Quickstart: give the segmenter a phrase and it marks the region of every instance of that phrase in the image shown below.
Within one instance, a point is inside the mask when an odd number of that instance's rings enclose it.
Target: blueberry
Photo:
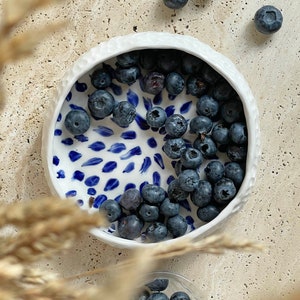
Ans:
[[[208,84],[203,80],[203,78],[198,75],[192,75],[190,76],[189,76],[186,82],[186,92],[187,94],[191,94],[193,96],[199,97],[203,95],[204,95],[208,88]]]
[[[182,56],[181,65],[181,70],[183,74],[195,74],[199,73],[203,64],[203,61],[197,57],[193,55],[187,53]]]
[[[181,62],[180,57],[181,57],[180,52],[180,51],[172,49],[162,49],[164,50],[159,50],[157,54],[157,67],[159,71],[165,74],[167,74],[174,71],[179,67]]]
[[[128,52],[121,54],[116,57],[117,61],[117,66],[119,66],[123,68],[126,68],[137,65],[139,61],[139,51],[132,51]]]
[[[214,205],[211,204],[204,207],[199,207],[197,210],[197,215],[200,220],[204,222],[209,222],[213,220],[213,219],[219,215],[220,211],[221,210]]]
[[[144,224],[143,223],[136,215],[132,214],[132,215],[125,216],[121,218],[118,222],[118,232],[120,237],[126,239],[134,239],[141,235],[141,231],[142,229]]]
[[[215,183],[221,179],[225,174],[225,168],[222,162],[221,162],[217,160],[213,160],[215,161],[210,161],[204,169],[204,171],[208,180],[213,183]]]
[[[150,292],[146,289],[144,289],[140,292],[139,293],[135,299],[136,300],[147,300],[150,295]]]
[[[157,107],[153,107],[147,111],[146,116],[146,121],[149,126],[155,128],[159,128],[163,126],[164,125],[167,118],[167,115],[164,109],[160,107],[156,106]]]
[[[138,190],[134,188],[129,188],[131,189],[128,189],[121,195],[119,204],[125,209],[130,211],[132,210],[136,210],[142,202],[142,198],[140,194],[139,190]]]
[[[176,72],[170,72],[166,77],[165,84],[167,92],[172,95],[177,95],[181,93],[183,91],[185,84],[184,77],[183,79],[182,75]]]
[[[97,90],[88,96],[88,107],[90,111],[92,116],[98,119],[102,119],[110,115],[113,111],[115,104],[115,100],[112,94],[105,90]]]
[[[155,68],[157,59],[157,50],[153,49],[143,49],[145,50],[140,50],[139,63],[142,68],[146,70],[151,70]]]
[[[227,148],[227,155],[230,160],[234,162],[243,162],[246,160],[247,154],[247,146],[245,145],[229,145]]]
[[[229,129],[229,136],[232,142],[233,142],[236,144],[245,144],[247,141],[247,128],[245,123],[237,122],[232,124],[231,125]]]
[[[165,190],[161,187],[154,184],[148,184],[144,185],[141,191],[141,194],[144,200],[151,204],[158,204],[162,202],[165,198]]]
[[[171,295],[170,300],[189,300],[191,299],[188,294],[182,291],[179,291],[175,292]]]
[[[102,203],[102,204],[99,209],[100,212],[104,212],[109,222],[113,222],[120,218],[122,211],[121,207],[118,202],[114,201],[116,200],[109,199]]]
[[[187,229],[187,224],[186,220],[183,216],[179,215],[178,215],[168,218],[166,225],[168,230],[172,234],[173,238],[179,237],[185,234]]]
[[[156,293],[152,293],[147,299],[148,300],[169,300],[169,298],[165,293],[159,292],[154,292]]]
[[[205,63],[203,67],[202,68],[202,75],[204,80],[210,84],[214,84],[220,79],[221,75],[209,65]]]
[[[118,124],[121,127],[128,127],[130,123],[132,123],[134,120],[136,116],[136,110],[134,106],[130,103],[127,101],[122,101],[115,105],[115,106],[113,110],[113,118],[114,122]]]
[[[85,111],[81,110],[70,110],[72,111],[68,112],[65,118],[64,124],[66,128],[71,134],[76,135],[82,134],[86,132],[89,129],[90,125],[90,118],[88,114]]]
[[[213,129],[211,135],[214,142],[219,144],[222,145],[227,145],[229,142],[229,130],[223,122],[216,124]]]
[[[212,92],[213,98],[218,101],[225,101],[229,100],[232,95],[233,95],[234,91],[230,84],[227,81],[223,80],[219,80],[213,87]]]
[[[200,180],[199,175],[197,171],[193,169],[187,169],[185,170],[179,174],[178,178],[179,184],[183,191],[191,192],[195,190]]]
[[[162,73],[158,72],[150,72],[144,76],[141,81],[141,88],[144,92],[155,95],[159,94],[163,89],[164,87],[165,81],[165,77]]]
[[[282,25],[283,19],[282,13],[276,7],[269,5],[268,5],[261,7],[255,14],[254,19],[254,23],[256,28],[260,33],[267,34],[271,34],[276,32],[280,29]]]
[[[168,231],[166,225],[160,222],[153,222],[146,228],[146,232],[145,232],[147,239],[151,242],[158,242],[163,240],[167,237]]]
[[[174,165],[175,174],[178,176],[182,171],[186,169],[183,165],[181,161],[181,159],[180,159],[176,161]]]
[[[234,162],[230,162],[225,164],[225,176],[233,181],[236,187],[238,187],[242,184],[244,177],[244,171],[242,167],[238,163]]]
[[[224,121],[228,123],[231,123],[239,121],[243,118],[244,114],[243,110],[243,106],[241,102],[242,101],[237,101],[231,100],[231,101],[224,103],[221,107],[220,112],[221,110],[221,115]]]
[[[179,208],[180,208],[178,203],[172,202],[171,201],[169,198],[165,198],[163,202],[161,204],[159,210],[160,208],[160,213],[165,216],[169,217],[174,216],[178,214],[179,214]]]
[[[236,188],[232,180],[228,178],[223,178],[216,183],[215,184],[213,190],[213,197],[216,202],[222,204],[226,204],[231,200],[233,199],[236,193]]]
[[[180,161],[185,168],[196,169],[201,165],[203,161],[203,157],[201,152],[198,149],[191,147],[187,148],[186,148],[181,155]]]
[[[112,81],[112,79],[110,75],[106,70],[102,69],[97,69],[92,73],[90,77],[91,79],[91,84],[97,89],[104,89],[110,86]]]
[[[178,114],[173,114],[166,119],[165,124],[165,129],[168,135],[172,137],[177,138],[181,137],[186,131],[188,126],[188,122],[187,121],[182,115]]]
[[[163,291],[167,288],[169,284],[169,280],[164,278],[156,278],[156,279],[146,284],[146,285],[151,291],[155,291],[159,292]]]
[[[116,68],[115,73],[116,79],[120,82],[125,84],[132,85],[138,79],[141,74],[140,69],[138,66],[133,66],[126,68],[118,67]]]
[[[187,4],[188,0],[163,0],[165,5],[169,8],[174,9],[179,9],[183,7]]]
[[[201,115],[211,118],[213,118],[218,114],[219,108],[219,104],[216,100],[211,97],[207,95],[202,95],[197,101],[196,105],[196,109],[198,114]]]
[[[183,190],[180,185],[178,179],[173,179],[175,180],[171,181],[168,187],[167,194],[168,192],[168,198],[172,201],[177,202],[181,201],[186,200],[189,194],[189,192]]]
[[[191,194],[190,196],[192,203],[199,207],[203,207],[207,205],[211,202],[212,198],[212,187],[211,183],[205,180],[200,180],[197,187],[196,188]]]
[[[205,136],[204,138],[200,137],[196,138],[196,139],[193,144],[193,147],[199,150],[202,154],[204,158],[215,158],[216,156],[217,150],[218,150],[215,143],[214,142],[209,136]]]
[[[146,204],[148,203],[142,203],[138,211],[141,219],[146,222],[150,222],[157,221],[159,217],[159,209],[157,206]]]
[[[200,135],[209,133],[211,131],[213,124],[212,120],[209,118],[205,116],[196,116],[190,120],[189,127],[190,125],[190,131],[191,133],[195,133]]]
[[[172,139],[167,139],[163,146],[163,150],[167,156],[173,159],[179,159],[182,153],[186,148],[186,144],[185,141],[181,138],[174,138]]]

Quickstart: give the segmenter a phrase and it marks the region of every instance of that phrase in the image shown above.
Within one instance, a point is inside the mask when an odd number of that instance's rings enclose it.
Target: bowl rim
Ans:
[[[188,238],[195,239],[208,235],[232,215],[241,209],[246,202],[252,188],[255,182],[256,173],[260,156],[260,143],[259,114],[255,99],[249,86],[243,75],[239,72],[231,60],[222,54],[214,50],[210,46],[191,36],[162,32],[146,31],[148,32],[133,33],[126,35],[114,37],[97,45],[86,52],[79,57],[65,74],[57,87],[55,99],[52,103],[44,122],[42,137],[42,145],[41,149],[42,159],[42,163],[46,180],[52,194],[65,199],[64,193],[55,186],[52,180],[52,175],[49,168],[52,164],[52,151],[53,135],[48,133],[54,132],[56,118],[69,92],[76,81],[93,68],[99,64],[122,53],[148,48],[167,49],[177,49],[195,56],[201,59],[213,68],[225,78],[232,86],[239,96],[242,102],[246,119],[247,127],[253,129],[248,132],[248,148],[245,177],[241,186],[235,197],[221,212],[216,218],[196,229],[181,237],[160,242],[161,243],[169,244],[176,243],[180,240]],[[133,240],[129,240],[107,234],[106,232],[97,229],[93,229],[89,232],[113,247],[124,248],[150,247],[158,243],[141,243]]]

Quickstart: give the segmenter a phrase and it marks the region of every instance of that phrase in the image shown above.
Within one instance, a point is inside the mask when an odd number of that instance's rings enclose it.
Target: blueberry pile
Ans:
[[[71,134],[81,134],[87,131],[90,125],[90,118],[100,120],[109,117],[121,128],[127,128],[138,117],[134,106],[128,101],[116,101],[107,88],[112,86],[113,80],[130,86],[137,81],[142,92],[157,97],[165,90],[171,100],[181,93],[194,97],[196,116],[187,120],[182,114],[167,112],[165,108],[158,105],[149,107],[145,116],[146,125],[154,131],[163,132],[163,146],[161,150],[167,158],[171,160],[175,176],[166,188],[149,183],[140,188],[128,188],[118,200],[110,199],[103,202],[99,209],[105,213],[109,222],[116,222],[118,236],[127,239],[135,239],[140,237],[147,242],[157,242],[181,236],[186,233],[189,220],[180,214],[180,207],[187,200],[196,210],[195,217],[206,223],[212,221],[236,195],[244,179],[247,150],[247,129],[242,102],[230,84],[208,64],[193,55],[174,49],[144,49],[117,55],[114,67],[104,63],[90,74],[91,84],[96,90],[88,96],[88,107],[89,113],[83,110],[70,111],[65,117],[65,127]]]

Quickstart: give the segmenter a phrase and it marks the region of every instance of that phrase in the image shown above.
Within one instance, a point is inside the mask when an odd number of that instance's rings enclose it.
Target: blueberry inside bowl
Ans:
[[[58,95],[44,127],[42,150],[46,178],[52,192],[62,198],[71,198],[78,203],[79,208],[92,212],[104,211],[111,225],[107,228],[94,228],[91,233],[113,246],[129,248],[149,246],[157,242],[172,243],[184,237],[197,238],[208,234],[241,208],[245,202],[254,182],[259,156],[259,128],[257,107],[248,84],[230,60],[193,37],[159,32],[145,32],[114,38],[93,48],[81,56],[66,74],[58,89]]]

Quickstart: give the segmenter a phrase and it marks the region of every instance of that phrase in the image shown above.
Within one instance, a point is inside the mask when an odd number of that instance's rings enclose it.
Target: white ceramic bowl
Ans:
[[[230,60],[193,37],[159,32],[145,32],[132,34],[113,38],[96,46],[81,56],[67,72],[58,88],[57,96],[45,122],[43,133],[42,153],[46,179],[53,194],[63,198],[70,197],[77,201],[80,207],[91,212],[98,210],[99,205],[107,198],[116,198],[123,192],[127,185],[139,187],[143,182],[157,183],[166,188],[170,174],[175,172],[170,162],[163,159],[163,164],[158,153],[162,153],[161,147],[163,140],[157,141],[158,145],[156,149],[149,147],[145,149],[147,142],[153,132],[141,129],[141,125],[137,126],[138,121],[126,129],[119,128],[108,117],[104,120],[92,120],[91,127],[86,133],[78,137],[70,136],[63,125],[63,118],[69,109],[87,109],[87,101],[81,101],[87,98],[90,93],[95,90],[89,82],[90,73],[103,63],[113,62],[115,57],[120,54],[135,50],[151,48],[156,49],[177,49],[193,55],[201,59],[212,67],[230,83],[242,101],[248,130],[248,151],[247,155],[244,180],[236,196],[221,212],[216,218],[206,224],[198,220],[195,216],[195,207],[188,207],[184,214],[189,217],[189,228],[185,236],[192,238],[199,238],[218,228],[222,223],[241,208],[246,200],[254,183],[260,152],[260,144],[258,111],[255,100],[247,83]],[[115,96],[117,100],[128,100],[135,104],[139,115],[145,114],[146,108],[150,103],[155,101],[151,95],[140,94],[138,82],[128,88],[116,82],[116,92]],[[110,245],[127,248],[151,246],[151,243],[142,243],[141,239],[129,240],[115,236],[115,225],[109,228],[94,228],[91,233]],[[186,118],[191,117],[192,109],[186,95],[178,96],[174,99],[166,99],[164,105],[172,104],[179,113],[188,111]],[[146,169],[141,166],[146,156],[152,165]],[[163,243],[174,243],[180,238],[163,241]],[[137,132],[137,137],[132,137],[132,131]],[[123,171],[128,168],[133,172]],[[119,86],[123,89],[120,95]]]

